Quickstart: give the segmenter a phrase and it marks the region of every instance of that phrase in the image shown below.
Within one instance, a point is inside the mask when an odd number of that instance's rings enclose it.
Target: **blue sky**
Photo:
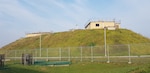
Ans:
[[[150,0],[0,0],[0,32],[1,30],[0,37],[0,47],[1,47],[10,43],[16,40],[25,36],[25,33],[42,32],[56,32],[67,31],[74,28],[78,25],[78,28],[83,29],[85,25],[88,20],[111,20],[115,19],[117,21],[121,20],[121,26],[122,28],[126,28],[132,30],[137,33],[139,33],[147,37],[150,37],[150,28],[149,30],[150,24]]]

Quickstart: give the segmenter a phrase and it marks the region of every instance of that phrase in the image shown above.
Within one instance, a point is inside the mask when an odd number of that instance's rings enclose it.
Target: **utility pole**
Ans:
[[[105,56],[107,56],[107,49],[106,36],[106,31],[107,27],[104,27],[104,44],[105,52]]]

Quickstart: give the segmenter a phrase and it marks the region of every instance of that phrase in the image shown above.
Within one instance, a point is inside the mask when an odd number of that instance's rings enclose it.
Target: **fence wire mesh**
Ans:
[[[105,47],[103,46],[96,46],[78,47],[74,47],[56,48],[51,48],[33,49],[15,50],[4,50],[0,51],[0,54],[5,54],[6,56],[6,58],[13,59],[21,59],[21,55],[26,53],[31,54],[33,55],[34,59],[45,59],[49,60],[70,61],[88,61],[95,62],[93,61],[106,62],[104,61],[111,62],[143,62],[150,62],[150,45],[149,43],[147,44],[135,44],[117,45],[107,45],[107,48],[105,49]],[[106,53],[105,50],[108,51]]]

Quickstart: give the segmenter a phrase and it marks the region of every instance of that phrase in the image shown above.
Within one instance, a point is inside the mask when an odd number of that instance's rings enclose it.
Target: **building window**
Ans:
[[[99,24],[96,24],[96,27],[99,27]]]

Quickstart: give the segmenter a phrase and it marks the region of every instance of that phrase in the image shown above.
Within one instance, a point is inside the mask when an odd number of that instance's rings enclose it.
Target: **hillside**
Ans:
[[[84,46],[95,46],[104,45],[104,30],[74,30],[76,31],[59,32],[50,34],[42,35],[41,41],[42,45],[41,43],[42,48],[59,47],[67,47]],[[119,29],[117,30],[107,30],[107,44],[113,44],[111,45],[118,44],[128,44],[145,43],[150,43],[150,39],[147,38],[130,30],[124,29]],[[15,41],[1,48],[4,49],[32,49],[39,48],[39,40],[40,42],[39,36],[36,37],[22,38]]]

